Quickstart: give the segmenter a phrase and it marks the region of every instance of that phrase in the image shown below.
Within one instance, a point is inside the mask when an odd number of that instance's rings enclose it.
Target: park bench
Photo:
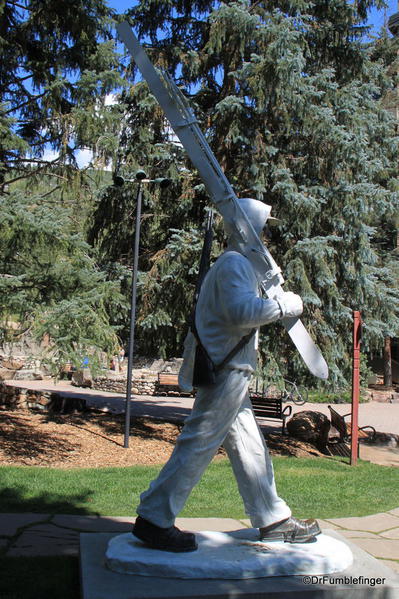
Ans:
[[[256,392],[250,393],[250,398],[254,412],[256,417],[268,419],[278,419],[282,421],[282,433],[285,434],[285,421],[291,414],[292,410],[292,406],[288,405],[283,409],[282,406],[282,396],[274,397],[268,397]]]
[[[181,390],[178,383],[178,374],[174,373],[166,372],[159,372],[158,374],[157,387],[156,391],[157,395],[161,396],[174,395],[185,396],[185,397],[193,395],[193,393],[183,392]]]
[[[351,413],[343,415],[339,414],[335,409],[328,405],[330,412],[331,425],[337,432],[339,436],[338,438],[330,437],[328,444],[328,449],[332,454],[350,457],[351,453],[351,424],[345,421],[346,417],[351,416]],[[359,458],[359,441],[362,439],[367,439],[374,440],[376,433],[375,428],[369,425],[358,428],[358,441],[357,454]],[[371,435],[364,430],[366,429],[370,429]]]
[[[178,383],[178,375],[174,373],[166,372],[158,372],[157,390],[157,394],[162,395],[168,395],[169,391],[175,394],[180,391]]]

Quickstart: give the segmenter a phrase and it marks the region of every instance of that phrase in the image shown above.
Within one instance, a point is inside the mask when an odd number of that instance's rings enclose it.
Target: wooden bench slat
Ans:
[[[159,384],[164,385],[178,385],[178,375],[173,373],[159,373],[158,376],[158,380]]]
[[[158,385],[157,394],[161,396],[165,396],[170,394],[175,396],[177,395],[186,397],[187,396],[191,396],[195,393],[193,392],[190,393],[181,391],[178,381],[178,374],[174,373],[166,372],[159,372],[158,374],[157,387]]]
[[[331,424],[337,431],[339,435],[338,441],[332,441],[328,444],[330,449],[334,448],[339,450],[339,455],[350,455],[351,431],[351,424],[345,421],[345,417],[337,412],[333,407],[329,406],[328,407],[330,411]],[[375,435],[376,432],[373,426],[368,426],[364,427],[358,428],[358,438],[367,438],[370,436],[361,428],[370,428],[372,432],[372,439]],[[348,448],[348,452],[344,453],[344,448],[345,444]],[[359,442],[357,450],[359,457]]]
[[[286,406],[283,410],[282,405],[282,397],[266,397],[256,393],[251,393],[250,398],[254,412],[257,417],[269,419],[277,419],[282,420],[282,432],[285,433],[285,424],[286,418],[290,415],[292,410],[291,406]]]

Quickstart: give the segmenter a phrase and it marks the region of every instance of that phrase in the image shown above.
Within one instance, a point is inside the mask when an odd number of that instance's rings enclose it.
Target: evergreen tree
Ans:
[[[19,3],[5,0],[0,5],[1,26],[0,41],[2,52],[2,63],[0,67],[0,98],[2,125],[4,135],[0,153],[0,165],[3,172],[7,170],[9,184],[12,179],[10,171],[18,169],[17,176],[32,174],[32,163],[44,170],[50,170],[43,154],[48,147],[59,152],[59,157],[52,161],[52,166],[62,164],[75,165],[74,149],[83,147],[94,148],[109,118],[109,109],[104,107],[105,97],[120,82],[118,58],[114,50],[114,42],[111,37],[112,13],[104,0],[60,0],[55,3],[51,0],[23,0]]]
[[[141,39],[149,40],[148,50],[153,62],[171,72],[178,84],[183,84],[217,157],[239,196],[252,196],[270,203],[282,222],[271,240],[272,253],[282,268],[289,288],[301,294],[306,305],[303,319],[329,361],[333,384],[349,378],[352,309],[361,309],[364,321],[363,349],[369,351],[380,349],[385,336],[399,333],[397,275],[377,242],[384,236],[382,226],[394,228],[398,202],[396,173],[398,156],[394,121],[379,101],[394,83],[386,68],[396,53],[396,41],[390,39],[387,51],[378,43],[365,42],[367,10],[383,2],[331,0],[279,0],[264,2],[245,0],[218,4],[204,0],[189,2],[141,2],[128,13]],[[168,249],[178,237],[183,246],[189,247],[182,232],[176,232],[177,227],[187,230],[200,223],[200,209],[204,204],[203,188],[195,173],[182,169],[183,155],[174,156],[175,147],[165,140],[167,129],[158,105],[141,82],[132,89],[137,101],[129,103],[129,121],[138,125],[126,130],[125,158],[135,155],[141,167],[162,165],[163,174],[177,166],[179,180],[173,191],[178,199],[165,203],[147,199],[155,216],[143,241],[141,290],[151,289],[152,302],[141,302],[139,321],[141,341],[148,333],[145,323],[156,322],[150,347],[165,346],[164,326],[181,325],[182,312],[173,295],[165,309],[163,285],[154,283],[154,266],[162,259],[163,273],[172,272],[176,253]],[[284,332],[273,326],[273,334],[263,338],[263,354],[277,356],[281,371],[290,376],[307,375]],[[156,222],[164,214],[170,223],[169,241],[165,243],[166,224]],[[192,253],[179,252],[179,260],[188,259],[187,274],[192,267]],[[161,305],[160,322],[153,309]]]
[[[120,117],[118,106],[107,106],[106,95],[120,85],[119,62],[112,34],[113,14],[104,0],[23,0],[16,2],[8,0],[0,2],[2,62],[0,66],[0,282],[0,317],[4,324],[10,317],[19,322],[23,330],[28,330],[40,337],[47,332],[58,350],[51,357],[61,363],[69,359],[79,366],[84,355],[114,350],[117,343],[116,331],[110,324],[109,311],[122,310],[118,284],[109,282],[96,263],[94,254],[84,238],[86,216],[91,207],[95,187],[101,184],[92,168],[82,172],[77,168],[75,152],[79,149],[92,149],[97,166],[105,163],[115,150],[113,144]],[[49,151],[54,152],[54,157],[48,158]]]
[[[21,326],[12,333],[18,337],[28,332],[41,340],[46,334],[51,341],[47,355],[42,355],[56,373],[68,360],[81,367],[84,356],[89,356],[91,365],[101,364],[101,352],[114,353],[118,345],[116,332],[109,322],[109,310],[122,310],[125,304],[116,284],[106,280],[106,274],[100,271],[93,258],[91,249],[84,240],[82,234],[71,230],[70,210],[61,205],[44,203],[39,195],[28,194],[22,189],[10,196],[4,196],[1,201],[2,219],[3,223],[0,239],[0,312],[6,325],[8,319],[17,319]],[[1,330],[5,336],[1,341],[14,339],[7,336],[7,326]]]

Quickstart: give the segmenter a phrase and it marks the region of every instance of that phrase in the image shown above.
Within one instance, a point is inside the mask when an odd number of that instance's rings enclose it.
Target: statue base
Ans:
[[[317,575],[270,576],[266,578],[221,579],[188,579],[168,578],[152,575],[121,574],[108,568],[105,564],[105,555],[112,539],[120,535],[113,533],[81,533],[80,541],[81,599],[251,599],[345,599],[358,597],[362,599],[397,599],[399,595],[399,578],[392,570],[343,537],[335,531],[323,531],[323,536],[339,541],[349,549],[353,556],[353,564],[343,571],[331,574]],[[173,558],[180,554],[168,554]]]
[[[324,534],[318,535],[313,542],[298,544],[279,542],[259,542],[259,529],[245,529],[227,533],[219,532],[203,532],[195,533],[199,548],[194,552],[176,553],[151,549],[130,533],[118,535],[109,542],[105,558],[105,562],[108,568],[119,573],[167,578],[200,579],[239,579],[302,575],[322,575],[344,570],[352,564],[353,559],[351,550],[342,542]]]

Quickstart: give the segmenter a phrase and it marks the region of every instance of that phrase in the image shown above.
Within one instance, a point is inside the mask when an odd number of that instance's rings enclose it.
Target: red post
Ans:
[[[353,358],[352,381],[352,398],[351,421],[351,450],[350,465],[357,465],[358,437],[358,413],[360,390],[360,354],[361,332],[361,315],[359,311],[353,311]]]

